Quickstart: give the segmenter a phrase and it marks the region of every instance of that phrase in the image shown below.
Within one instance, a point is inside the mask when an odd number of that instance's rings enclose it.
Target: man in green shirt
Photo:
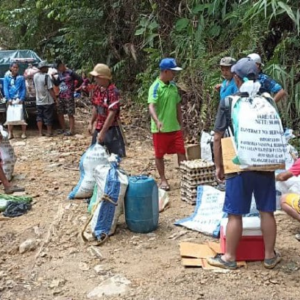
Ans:
[[[161,180],[159,188],[167,190],[170,190],[168,182],[165,176],[164,155],[167,154],[178,154],[178,165],[184,160],[186,160],[183,136],[182,127],[181,101],[176,84],[172,81],[178,71],[183,69],[177,66],[175,59],[171,58],[163,58],[159,65],[160,71],[160,75],[150,87],[148,97],[149,109],[151,116],[151,131],[153,135],[153,140],[155,155],[156,166],[160,176]]]

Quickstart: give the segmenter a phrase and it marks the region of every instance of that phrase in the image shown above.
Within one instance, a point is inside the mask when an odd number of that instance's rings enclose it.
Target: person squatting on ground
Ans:
[[[231,67],[236,63],[235,59],[231,57],[224,57],[220,60],[220,64],[221,74],[224,79],[224,80],[221,84],[217,84],[215,87],[216,90],[219,91],[220,95],[220,100],[224,99],[227,95],[228,96],[232,95],[238,92],[238,89],[234,80],[233,75],[231,71]]]
[[[24,102],[26,94],[26,86],[24,76],[18,74],[19,70],[19,66],[16,62],[12,62],[14,63],[11,63],[9,72],[6,73],[3,84],[4,95],[8,104],[8,105],[17,104],[22,104],[24,112],[25,112]],[[13,131],[13,125],[8,125],[8,139],[10,139],[14,138]],[[26,130],[27,126],[25,125],[21,125],[22,127],[22,133],[21,138],[25,139],[27,137],[26,134]]]
[[[59,87],[59,96],[57,108],[57,112],[59,121],[61,128],[59,132],[65,134],[63,135],[69,136],[74,135],[75,131],[75,117],[74,119],[75,111],[75,101],[74,97],[75,85],[76,80],[80,86],[82,82],[82,78],[72,70],[68,69],[64,63],[60,60],[56,60],[56,68],[58,72],[58,78],[55,78],[56,73],[52,74],[52,80],[55,85]],[[66,113],[69,118],[69,122],[70,130],[66,132],[66,128],[64,116]]]
[[[151,117],[151,131],[153,135],[153,142],[154,146],[156,167],[160,176],[161,181],[159,185],[160,189],[171,190],[165,175],[164,154],[178,154],[178,165],[184,160],[186,160],[182,127],[181,99],[176,85],[173,80],[178,71],[183,69],[177,66],[175,59],[171,58],[163,58],[159,64],[160,72],[159,76],[150,87],[148,95],[149,110]]]
[[[249,213],[251,204],[252,194],[254,194],[257,208],[259,210],[261,218],[261,228],[263,235],[265,250],[265,255],[264,266],[269,269],[273,268],[280,262],[281,258],[279,254],[274,250],[276,238],[276,222],[274,216],[274,212],[276,209],[276,200],[275,179],[274,172],[245,171],[238,173],[230,174],[226,179],[226,191],[223,211],[228,214],[228,224],[226,230],[226,253],[217,256],[208,260],[211,265],[229,269],[237,269],[236,258],[236,252],[242,233],[242,215]],[[220,183],[225,180],[222,158],[221,140],[224,135],[225,131],[230,125],[228,121],[228,111],[225,104],[225,98],[220,102],[215,123],[214,146],[214,153],[217,179]],[[252,82],[253,90],[258,74],[258,70],[254,61],[248,58],[243,58],[234,65],[231,70],[234,74],[234,79],[238,88],[241,89],[246,81],[248,86]],[[249,93],[239,93],[239,97],[248,97]]]
[[[53,88],[53,84],[49,74],[48,76],[48,71],[49,65],[44,61],[40,62],[38,66],[39,72],[36,73],[33,78],[36,91],[37,119],[36,117],[37,122],[37,126],[39,131],[39,135],[43,137],[43,121],[47,128],[47,136],[52,136],[52,127],[54,110],[54,106],[57,101]]]
[[[296,193],[290,193],[288,194],[283,194],[280,200],[281,202],[281,208],[290,216],[299,222],[300,222],[300,195]],[[300,159],[296,159],[298,160],[294,163],[290,169],[284,172],[280,173],[276,176],[276,180],[279,181],[285,181],[294,176],[299,176],[300,174]],[[299,233],[295,235],[295,238],[300,241],[300,233]]]
[[[88,128],[89,133],[93,135],[92,140],[92,144],[99,143],[107,148],[108,152],[116,154],[120,157],[124,157],[126,156],[124,139],[121,131],[120,124],[120,95],[118,90],[112,82],[112,76],[110,68],[104,64],[97,64],[90,73],[95,79],[97,85],[93,91],[92,98],[92,102],[93,106],[92,115]]]
[[[247,56],[247,57],[252,59],[256,64],[258,69],[259,74],[257,79],[261,85],[260,91],[259,89],[260,94],[266,92],[270,94],[274,94],[274,100],[277,104],[281,99],[287,95],[287,94],[280,84],[278,83],[273,79],[269,76],[264,73],[263,74],[262,68],[264,65],[262,62],[260,55],[256,53],[252,53]]]

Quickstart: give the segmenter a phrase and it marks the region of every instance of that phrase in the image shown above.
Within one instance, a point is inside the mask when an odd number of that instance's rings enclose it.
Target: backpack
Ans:
[[[225,111],[230,134],[232,138],[236,154],[232,161],[234,164],[239,165],[241,169],[254,170],[262,170],[273,171],[282,168],[285,162],[286,142],[284,132],[279,114],[270,95],[266,93],[261,95],[256,95],[251,97],[241,94],[230,96],[225,98]]]

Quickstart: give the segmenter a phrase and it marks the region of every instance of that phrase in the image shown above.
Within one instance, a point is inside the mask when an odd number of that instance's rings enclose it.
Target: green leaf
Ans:
[[[209,8],[210,5],[208,4],[199,4],[197,5],[192,9],[192,13],[195,14],[200,13],[198,12],[202,12],[206,9]]]
[[[149,24],[148,28],[152,30],[155,29],[156,29],[160,26],[158,24],[155,20],[153,21]]]
[[[220,26],[215,24],[215,25],[212,26],[209,30],[209,34],[211,37],[215,37],[219,36],[220,32],[221,32],[221,28]]]
[[[176,23],[175,27],[176,31],[180,32],[187,28],[187,25],[188,27],[190,21],[188,20],[190,19],[184,18],[180,19],[179,19]]]
[[[297,20],[290,6],[287,5],[281,1],[278,2],[278,6],[279,6],[284,10],[294,23],[298,26],[300,24],[297,24]]]
[[[135,33],[136,36],[144,34],[144,33],[146,29],[145,28],[142,28],[138,29]]]

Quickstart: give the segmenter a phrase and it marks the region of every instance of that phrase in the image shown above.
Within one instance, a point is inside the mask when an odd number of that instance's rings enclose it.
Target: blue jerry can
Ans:
[[[125,217],[128,228],[133,232],[142,233],[148,233],[153,231],[157,229],[158,225],[159,213],[158,192],[158,188],[156,183],[154,179],[145,175],[139,176],[133,176],[129,177],[129,182],[125,199]]]

